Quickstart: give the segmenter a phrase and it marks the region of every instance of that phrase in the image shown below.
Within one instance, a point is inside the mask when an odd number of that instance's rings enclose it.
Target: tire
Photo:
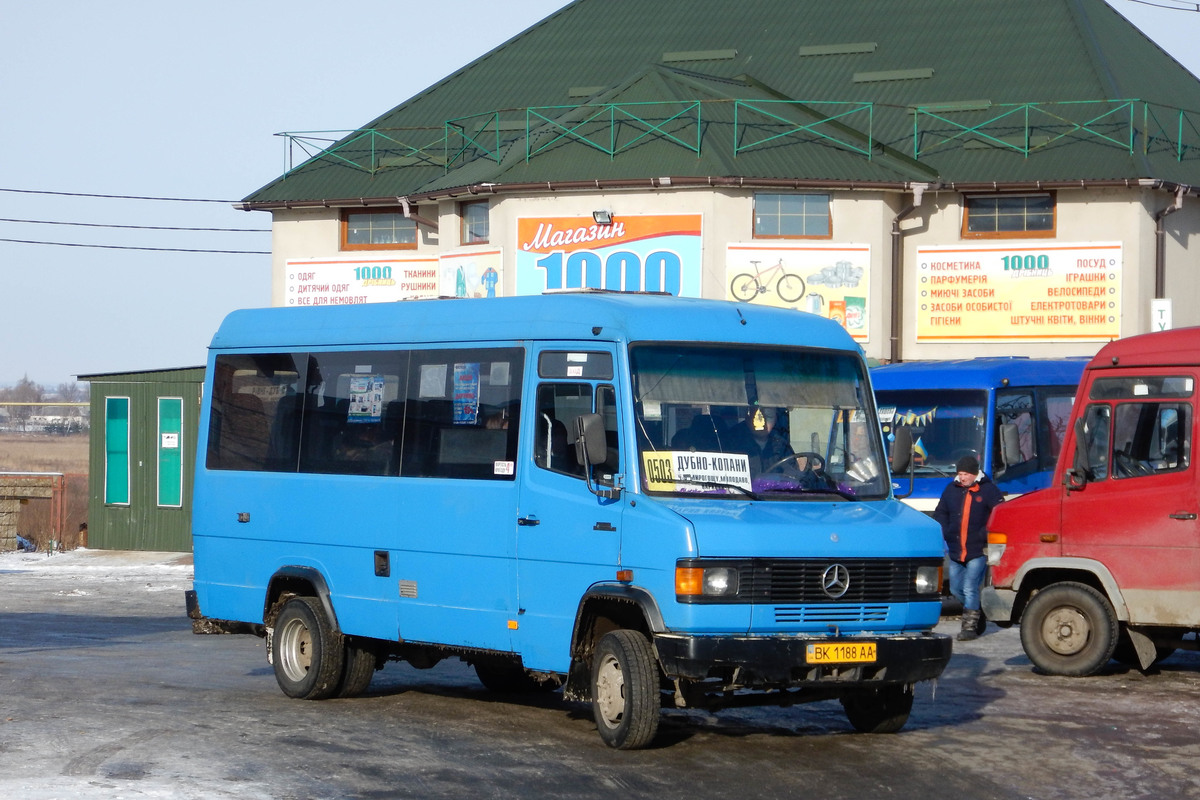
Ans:
[[[277,682],[284,693],[289,697],[314,700],[331,697],[338,691],[342,678],[345,659],[343,638],[326,616],[319,601],[311,597],[293,597],[285,603],[276,620],[272,637],[272,661]]]
[[[376,669],[377,662],[375,649],[352,637],[346,637],[343,654],[344,664],[335,696],[343,698],[357,697],[367,690]]]
[[[760,293],[761,289],[760,285],[756,277],[748,273],[744,273],[735,276],[731,282],[730,287],[730,291],[733,297],[740,301],[748,302],[752,300]]]
[[[914,698],[912,685],[887,685],[875,689],[855,692],[842,696],[840,700],[848,720],[857,731],[862,733],[883,734],[895,733],[902,729],[909,718]]]
[[[608,746],[621,750],[638,749],[646,746],[654,739],[659,722],[661,703],[657,670],[650,643],[642,633],[626,629],[610,632],[601,638],[594,655],[592,667],[592,708],[600,737]]]
[[[776,289],[778,295],[783,302],[793,303],[799,301],[805,293],[805,284],[802,278],[798,275],[788,273],[784,273],[780,277],[777,284]]]
[[[1118,622],[1112,606],[1100,592],[1082,583],[1065,582],[1047,586],[1032,597],[1021,617],[1020,632],[1023,650],[1038,669],[1048,674],[1075,677],[1092,675],[1108,662],[1118,641]]]

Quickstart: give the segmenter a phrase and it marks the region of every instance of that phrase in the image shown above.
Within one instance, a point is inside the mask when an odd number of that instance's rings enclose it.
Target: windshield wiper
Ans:
[[[792,494],[824,494],[835,495],[847,500],[854,501],[858,501],[861,499],[852,491],[842,489],[838,487],[828,486],[811,486],[807,487],[800,485],[786,486],[772,487],[770,491],[774,492]]]
[[[761,496],[753,491],[737,484],[711,481],[687,480],[688,479],[680,480],[677,477],[676,483],[712,488],[731,490],[741,493],[755,500],[762,500]]]

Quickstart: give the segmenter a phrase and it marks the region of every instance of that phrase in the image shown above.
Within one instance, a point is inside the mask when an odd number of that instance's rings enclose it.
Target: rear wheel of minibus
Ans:
[[[342,681],[345,658],[343,638],[324,613],[318,600],[312,597],[293,597],[284,604],[277,617],[271,641],[272,662],[277,682],[284,693],[290,697],[302,699],[324,699],[332,696],[338,691]]]
[[[592,668],[592,707],[599,734],[605,743],[616,749],[638,749],[650,744],[657,731],[661,707],[658,673],[650,643],[641,632],[623,629],[610,632],[600,639],[594,656]]]

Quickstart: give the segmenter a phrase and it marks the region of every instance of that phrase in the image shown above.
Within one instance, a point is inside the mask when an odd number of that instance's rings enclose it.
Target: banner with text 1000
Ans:
[[[518,294],[539,294],[550,291],[590,288],[630,291],[666,292],[678,296],[701,297],[701,214],[614,216],[612,224],[600,225],[590,217],[542,217],[518,219],[518,241],[516,261],[516,289]]]
[[[917,248],[917,312],[916,341],[955,341],[1044,340],[1107,341],[1120,336],[1120,287],[1123,259],[1121,243],[1068,243],[1040,245],[1016,243]]]

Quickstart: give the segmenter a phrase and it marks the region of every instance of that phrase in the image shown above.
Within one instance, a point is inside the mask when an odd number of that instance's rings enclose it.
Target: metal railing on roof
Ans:
[[[768,100],[736,100],[734,110],[734,155],[800,134],[815,137],[863,155],[869,160],[874,149],[874,103],[864,102]],[[797,115],[784,116],[770,109],[799,111],[814,120],[809,122],[798,122],[793,118]],[[852,125],[851,121],[866,116],[866,126],[857,128]],[[831,108],[835,113],[824,114],[819,111],[823,108]],[[742,122],[746,115],[757,121]],[[750,140],[754,134],[761,138]]]
[[[526,163],[560,145],[578,143],[607,154],[610,159],[650,139],[677,145],[699,156],[706,146],[732,147],[733,158],[753,150],[819,143],[870,159],[883,149],[877,132],[880,115],[892,115],[888,130],[904,130],[893,117],[901,113],[912,114],[911,152],[905,152],[902,133],[888,148],[917,162],[947,148],[993,148],[1027,157],[1067,141],[1089,141],[1125,151],[1168,154],[1177,161],[1200,159],[1200,113],[1134,99],[996,104],[986,101],[918,105],[905,108],[855,101],[721,100],[590,103],[497,110],[447,120],[441,126],[281,133],[286,142],[286,176],[314,161],[329,161],[373,174],[385,169],[432,166],[445,173],[481,158],[500,164],[513,146],[523,142]],[[303,163],[296,164],[296,152],[303,153]]]
[[[981,146],[1011,150],[1026,157],[1067,140],[1088,140],[1117,147],[1133,156],[1140,150],[1145,155],[1168,147],[1177,161],[1200,157],[1200,112],[1192,112],[1134,99],[1037,102],[994,105],[986,101],[975,104],[940,104],[912,107],[913,123],[912,154],[917,161],[948,145],[968,147]]]

